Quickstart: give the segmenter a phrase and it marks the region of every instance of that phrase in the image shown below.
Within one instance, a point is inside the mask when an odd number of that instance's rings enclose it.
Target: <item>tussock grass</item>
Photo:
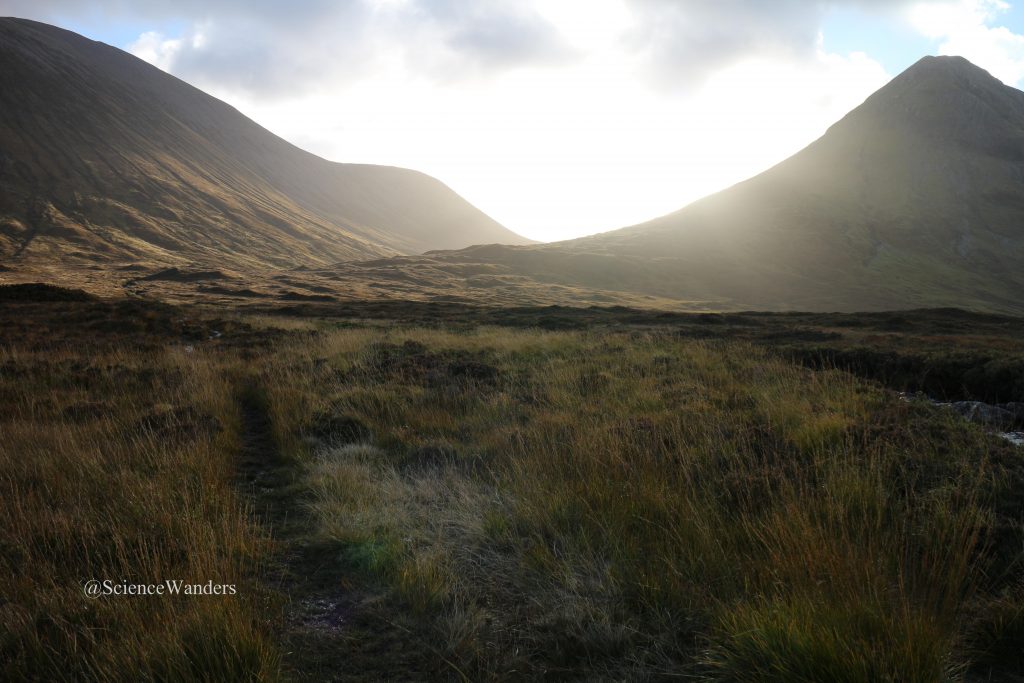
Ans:
[[[2,401],[0,456],[0,610],[0,678],[7,680],[189,681],[267,680],[276,678],[279,656],[253,611],[257,596],[251,585],[252,570],[266,550],[267,540],[252,524],[233,488],[241,419],[224,361],[174,347],[158,353],[126,348],[95,353],[89,348],[38,351],[16,347],[0,350],[0,394]],[[89,599],[82,593],[85,581],[106,579],[116,583],[159,583],[173,578],[193,583],[237,584],[238,596],[112,596]]]
[[[691,341],[653,332],[509,332],[482,328],[460,332],[412,329],[331,331],[265,366],[263,378],[281,440],[305,468],[319,540],[339,547],[338,575],[355,571],[389,589],[396,604],[433,630],[446,658],[475,679],[567,674],[620,680],[674,674],[733,681],[958,680],[970,669],[999,671],[1007,660],[994,655],[1019,635],[1020,598],[1011,578],[1021,559],[1021,513],[1011,490],[1021,474],[1019,455],[981,431],[940,412],[898,401],[886,391],[835,370],[809,371],[739,342]],[[303,437],[316,415],[341,415],[365,425],[373,438],[345,446]]]
[[[636,327],[555,332],[467,325],[425,328],[388,324],[360,327],[267,318],[215,342],[196,321],[174,321],[155,328],[190,334],[176,343],[145,336],[145,348],[117,345],[116,321],[100,321],[110,333],[97,347],[23,344],[0,348],[0,461],[0,678],[15,680],[273,680],[284,671],[328,671],[282,662],[275,638],[314,659],[317,647],[341,648],[320,659],[370,678],[416,672],[462,680],[572,678],[584,680],[857,681],[996,680],[1019,674],[1024,602],[1024,465],[1020,451],[947,412],[910,401],[837,369],[801,367],[748,342]],[[251,580],[268,556],[269,542],[236,490],[246,419],[242,388],[256,395],[280,458],[272,474],[288,480],[267,496],[297,496],[296,508],[270,521],[284,525],[298,563],[281,576],[298,601],[323,598],[333,611],[275,623],[274,599]],[[197,598],[84,598],[81,583],[92,578],[147,582],[167,578],[237,584],[241,595]],[[405,639],[394,673],[388,669],[395,636]],[[292,646],[303,634],[317,641],[306,650]]]

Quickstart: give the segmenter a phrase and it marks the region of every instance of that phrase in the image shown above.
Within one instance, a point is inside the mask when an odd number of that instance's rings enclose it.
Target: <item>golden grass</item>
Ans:
[[[267,539],[252,525],[233,487],[241,417],[221,361],[175,348],[158,354],[116,349],[99,355],[73,349],[41,352],[7,349],[0,352],[0,388],[4,409],[0,450],[0,542],[4,549],[0,563],[0,622],[4,623],[0,652],[4,680],[209,680],[264,680],[276,678],[278,656],[252,609],[258,598],[251,583],[254,567],[266,550]],[[111,596],[89,599],[82,592],[87,580],[154,584],[177,578],[188,583],[236,584],[237,596]]]
[[[477,678],[501,678],[514,672],[573,671],[619,679],[673,672],[724,680],[950,680],[959,678],[976,657],[966,610],[992,593],[991,567],[1020,559],[990,552],[999,504],[1007,474],[989,459],[992,437],[936,412],[899,404],[892,395],[836,371],[811,372],[744,345],[686,341],[651,333],[513,333],[485,328],[464,333],[431,330],[333,331],[265,371],[274,422],[306,469],[319,539],[340,547],[339,574],[359,570],[391,587],[393,598],[434,626],[447,657]],[[324,413],[345,414],[368,425],[373,442],[338,446],[296,437]],[[497,370],[497,381],[467,378],[451,368],[468,359]],[[1015,633],[1011,625],[988,637],[997,645]]]
[[[375,594],[374,607],[436,655],[439,670],[470,681],[572,676],[590,680],[644,680],[664,675],[727,681],[934,681],[1017,671],[1024,610],[1020,454],[980,430],[928,406],[901,402],[887,391],[838,371],[804,369],[742,342],[698,342],[655,331],[546,332],[485,327],[452,330],[393,327],[332,329],[319,324],[289,326],[283,341],[255,353],[170,346],[158,351],[0,349],[0,477],[1,660],[6,678],[62,680],[267,680],[287,670],[273,641],[266,600],[252,580],[267,555],[268,539],[251,519],[235,487],[244,426],[240,391],[255,389],[269,417],[272,436],[311,516],[301,544],[328,550],[316,563],[342,586]],[[239,584],[239,596],[195,599],[85,599],[81,586],[89,578],[141,581],[171,578]],[[357,631],[334,643],[358,651],[373,633]],[[268,319],[260,329],[282,329]]]

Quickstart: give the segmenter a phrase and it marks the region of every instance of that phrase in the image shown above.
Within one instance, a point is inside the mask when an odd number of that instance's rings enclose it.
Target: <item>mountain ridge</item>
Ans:
[[[96,145],[96,120],[73,126],[74,97],[39,115],[47,91],[11,69],[0,70],[0,100],[19,88],[31,102],[26,113],[0,110],[0,183],[16,191],[0,193],[0,253],[8,266],[32,259],[46,274],[70,264],[95,270],[84,278],[92,286],[104,276],[131,293],[201,298],[213,291],[225,297],[334,300],[355,297],[506,302],[618,304],[711,310],[783,310],[838,311],[952,307],[1020,315],[1024,308],[1024,95],[959,57],[924,57],[830,127],[823,136],[761,174],[653,220],[604,233],[551,244],[501,244],[509,233],[436,181],[411,170],[329,163],[279,139],[225,104],[113,48],[88,41],[100,54],[84,62],[104,73],[79,75],[78,92],[100,97],[108,145]],[[24,21],[30,30],[60,37],[41,44],[57,65],[41,72],[66,89],[68,50],[78,55],[86,38]],[[451,223],[474,235],[473,246],[426,245],[423,238]],[[213,286],[194,274],[217,270],[227,281]],[[12,63],[10,41],[0,41],[0,62]],[[64,145],[45,149],[53,130]],[[111,60],[125,76],[106,77]],[[103,264],[129,264],[120,276]],[[26,150],[12,150],[11,140],[26,142]],[[31,277],[31,268],[4,279]],[[138,130],[156,132],[150,141]]]
[[[458,262],[477,260],[503,264],[516,273],[546,281],[695,301],[730,309],[867,310],[950,306],[1019,313],[1024,307],[1024,95],[960,57],[926,57],[892,80],[828,129],[822,137],[764,172],[668,214],[640,224],[549,245],[489,249],[475,248],[433,257]]]
[[[226,260],[241,267],[259,266],[316,265],[338,260],[416,253],[434,248],[454,248],[499,239],[515,243],[529,243],[470,205],[439,181],[419,172],[394,167],[336,163],[321,159],[272,134],[230,106],[120,50],[55,27],[22,19],[0,18],[0,182],[5,190],[0,201],[0,252],[8,258],[32,255],[69,260],[151,260],[172,264],[201,260]]]

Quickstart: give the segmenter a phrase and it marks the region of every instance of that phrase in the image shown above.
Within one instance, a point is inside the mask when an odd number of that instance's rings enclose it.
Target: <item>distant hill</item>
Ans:
[[[644,293],[713,308],[856,310],[948,306],[1019,313],[1024,311],[1024,95],[960,57],[926,57],[886,85],[807,148],[761,175],[651,222],[586,238],[538,247],[475,247],[459,252],[430,255],[433,261],[465,268],[467,263],[490,264],[505,273],[563,285]]]
[[[20,19],[0,18],[0,260],[7,262],[38,261],[79,264],[129,261],[180,266],[197,261],[237,268],[309,266],[497,242],[523,245],[529,241],[502,227],[437,180],[415,171],[389,167],[332,163],[308,153],[280,139],[224,103],[122,51],[55,27]]]
[[[404,298],[495,303],[625,304],[665,308],[838,311],[949,307],[1024,314],[1024,95],[959,57],[927,57],[899,75],[805,149],[761,175],[650,222],[577,240],[537,246],[500,226],[439,182],[420,173],[396,168],[331,163],[292,146],[212,97],[115,48],[40,23],[0,18],[0,278],[12,282],[63,280],[92,291],[187,299],[322,301],[356,298]]]

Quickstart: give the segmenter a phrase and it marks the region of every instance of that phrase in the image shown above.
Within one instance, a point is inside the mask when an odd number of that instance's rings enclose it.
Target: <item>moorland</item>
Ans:
[[[1024,464],[1019,446],[925,398],[1019,401],[1024,320],[950,310],[871,314],[681,314],[622,308],[490,308],[405,301],[242,309],[167,305],[38,285],[0,287],[0,485],[2,489],[2,676],[9,680],[671,680],[1014,680],[1022,669]],[[95,579],[142,583],[171,579],[236,585],[237,594],[192,597],[83,596],[83,583]]]
[[[1024,94],[960,57],[925,57],[880,89],[808,147],[754,178],[646,223],[559,243],[534,244],[493,220],[434,177],[406,169],[327,161],[283,140],[220,100],[114,47],[36,21],[0,17],[0,679],[18,681],[313,681],[450,680],[967,682],[1024,680],[1024,232]]]

